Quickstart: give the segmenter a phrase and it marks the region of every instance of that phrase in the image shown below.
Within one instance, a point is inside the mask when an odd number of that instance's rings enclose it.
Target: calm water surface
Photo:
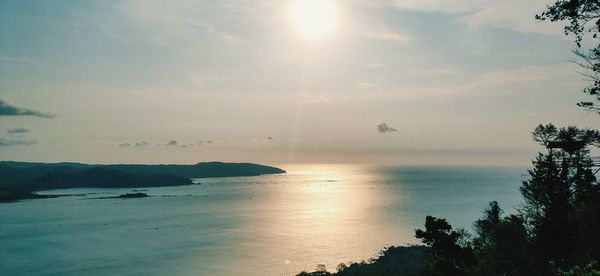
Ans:
[[[453,226],[470,229],[474,220],[479,217],[489,201],[496,199],[507,212],[514,212],[521,202],[518,188],[525,172],[524,168],[404,167],[377,167],[326,165],[285,166],[289,174],[254,177],[207,179],[197,179],[198,185],[144,189],[152,197],[137,199],[90,199],[96,197],[111,196],[132,192],[132,189],[77,189],[46,191],[47,194],[83,194],[87,195],[25,201],[0,205],[0,275],[9,275],[293,275],[303,270],[311,270],[318,264],[324,264],[332,270],[340,262],[359,261],[373,257],[385,246],[415,243],[414,228],[422,228],[426,215],[446,217]]]

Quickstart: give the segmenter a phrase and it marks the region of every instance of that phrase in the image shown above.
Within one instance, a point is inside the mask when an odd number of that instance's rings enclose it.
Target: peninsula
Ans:
[[[109,165],[74,163],[40,163],[5,161],[0,161],[0,202],[14,201],[22,199],[49,197],[35,193],[38,191],[56,189],[92,187],[97,188],[106,188],[176,186],[192,184],[191,178],[236,177],[286,173],[281,169],[273,167],[249,163],[239,163],[205,162],[192,165],[156,165],[122,164]]]

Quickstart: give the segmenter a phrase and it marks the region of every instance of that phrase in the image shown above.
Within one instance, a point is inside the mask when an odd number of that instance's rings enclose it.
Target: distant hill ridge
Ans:
[[[285,173],[285,171],[278,168],[250,163],[239,163],[205,162],[192,165],[157,165],[123,164],[106,165],[63,162],[64,163],[42,163],[7,161],[0,161],[0,201],[14,200],[24,198],[37,197],[33,192],[42,190],[89,187],[107,188],[130,187],[142,187],[175,186],[192,184],[191,178],[233,177],[244,176],[253,176]]]

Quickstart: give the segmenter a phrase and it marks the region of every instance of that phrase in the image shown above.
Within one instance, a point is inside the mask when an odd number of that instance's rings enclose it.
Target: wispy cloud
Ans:
[[[177,146],[178,144],[179,143],[175,140],[173,140],[169,141],[166,145],[171,146]]]
[[[24,128],[8,128],[6,132],[10,134],[22,134],[31,132],[30,129]]]
[[[165,146],[177,148],[186,148],[198,146],[209,145],[215,143],[211,140],[200,140],[195,143],[185,144],[187,143],[181,143],[176,140],[171,140],[166,143],[162,144],[163,143],[154,143],[155,147],[156,146]],[[149,147],[153,145],[153,143],[145,140],[137,142],[124,142],[116,144],[111,144],[114,146],[123,148],[134,147],[142,148],[143,147]]]
[[[214,142],[211,140],[200,140],[196,142],[196,145],[201,146],[205,144],[211,144]]]
[[[17,56],[13,57],[9,56],[0,56],[0,61],[4,62],[15,63],[34,63],[37,61],[29,57],[21,56]]]
[[[174,1],[167,6],[161,1],[127,0],[114,5],[117,12],[125,17],[132,26],[136,27],[141,36],[150,43],[173,49],[182,49],[193,50],[199,42],[203,42],[214,39],[224,41],[234,40],[239,38],[236,28],[230,28],[231,20],[222,20],[223,17],[236,16],[236,22],[248,20],[250,8],[231,1]],[[128,40],[118,25],[112,25],[110,23],[103,26],[105,32]],[[213,16],[215,11],[222,16]]]
[[[542,12],[549,1],[531,1],[511,0],[509,1],[494,1],[467,17],[469,25],[473,27],[485,27],[489,26],[499,28],[511,29],[519,32],[528,33],[540,33],[549,35],[564,36],[563,29],[560,22],[547,22],[541,23],[534,18],[534,15]]]
[[[38,142],[37,140],[32,138],[30,139],[15,139],[0,137],[0,146],[4,147],[17,146],[27,146],[35,144],[39,143]]]
[[[372,69],[374,69],[381,68],[385,66],[385,64],[381,63],[374,62],[376,63],[371,63],[365,64],[365,67]]]
[[[151,143],[147,141],[139,141],[141,142],[137,142],[133,145],[136,147],[146,147],[151,145]]]
[[[562,27],[558,24],[545,23],[541,24],[535,20],[534,15],[542,12],[549,3],[547,0],[534,0],[530,1],[514,0],[497,1],[485,0],[459,0],[455,1],[439,0],[394,0],[393,6],[401,10],[436,13],[442,13],[455,15],[464,18],[473,27],[492,27],[510,29],[515,31],[529,33],[531,32],[562,36]],[[381,5],[387,4],[380,1],[377,1]]]
[[[132,147],[147,147],[153,145],[149,142],[144,140],[143,141],[135,142],[124,142],[112,145],[123,148]]]
[[[489,95],[500,93],[515,93],[512,91],[522,91],[522,88],[531,85],[541,87],[553,81],[561,80],[558,83],[563,84],[567,83],[575,88],[581,83],[576,72],[577,68],[575,64],[569,63],[563,63],[546,66],[532,66],[509,70],[503,70],[490,72],[482,75],[475,81],[454,86],[448,86],[440,90],[436,93],[432,91],[436,96],[445,95],[453,95],[471,93],[485,93]]]
[[[489,0],[460,0],[456,1],[438,0],[393,0],[393,6],[399,9],[404,10],[427,12],[438,12],[452,14],[463,13],[479,9],[493,2]],[[381,1],[376,1],[381,4],[386,4]]]
[[[378,132],[381,133],[395,132],[398,130],[388,125],[387,123],[383,122],[379,124],[378,123],[377,128],[376,126]]]
[[[33,116],[46,118],[50,118],[54,117],[54,115],[42,112],[27,108],[23,107],[20,107],[9,103],[1,99],[0,100],[0,116]]]
[[[374,39],[398,43],[405,43],[409,42],[413,40],[413,38],[407,35],[399,33],[393,32],[364,32],[359,34],[361,35],[361,36]]]

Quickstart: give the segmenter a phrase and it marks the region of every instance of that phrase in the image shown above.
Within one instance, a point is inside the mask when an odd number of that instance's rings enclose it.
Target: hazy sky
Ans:
[[[586,99],[580,91],[586,84],[572,60],[573,40],[563,36],[560,26],[533,20],[549,1],[404,0],[338,0],[339,20],[335,31],[317,40],[309,40],[290,24],[289,1],[212,0],[166,1],[0,1],[0,114],[0,160],[73,161],[100,163],[192,163],[211,160],[256,162],[269,164],[341,162],[403,164],[526,164],[540,148],[530,139],[530,131],[540,123],[599,127],[600,117],[577,108],[574,103]]]

